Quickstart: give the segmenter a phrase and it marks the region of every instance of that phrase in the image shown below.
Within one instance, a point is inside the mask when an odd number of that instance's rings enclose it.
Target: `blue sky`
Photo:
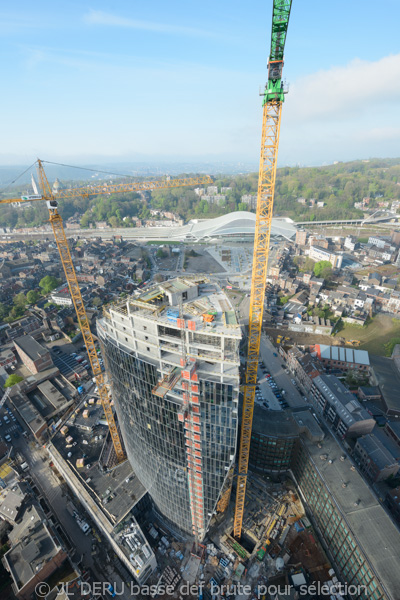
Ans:
[[[2,144],[0,164],[31,162],[38,156],[48,160],[70,160],[75,164],[96,159],[108,164],[119,160],[217,160],[258,162],[262,111],[258,88],[266,82],[271,26],[272,0],[246,2],[235,0],[203,0],[199,2],[155,0],[55,2],[21,0],[0,10],[0,53],[2,68]],[[388,0],[383,4],[372,0],[336,0],[332,2],[293,0],[285,57],[284,75],[291,88],[284,107],[280,146],[280,164],[319,164],[336,160],[400,155],[400,51],[398,40],[400,1]]]

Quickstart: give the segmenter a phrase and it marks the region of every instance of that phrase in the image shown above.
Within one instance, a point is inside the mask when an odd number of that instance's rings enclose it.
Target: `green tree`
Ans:
[[[27,293],[26,298],[29,304],[35,304],[38,300],[40,298],[40,294],[36,291],[35,290],[31,290]]]
[[[28,302],[26,297],[24,293],[22,292],[21,292],[15,296],[13,300],[13,302],[15,306],[20,308],[25,309],[26,306]]]
[[[0,303],[0,320],[3,320],[8,316],[9,310],[3,303]]]
[[[322,272],[326,269],[328,269],[332,270],[332,266],[330,262],[329,261],[321,260],[323,261],[318,261],[314,266],[314,274],[317,278],[322,276]]]
[[[47,275],[48,276],[43,277],[39,283],[39,285],[43,292],[43,294],[48,294],[58,286],[60,285],[60,281],[56,277]]]
[[[10,323],[18,319],[24,315],[25,309],[23,306],[19,305],[18,306],[14,306],[10,311],[8,315],[4,320],[9,323]]]
[[[118,228],[119,226],[119,222],[117,217],[113,215],[109,217],[108,220],[109,223],[112,228]]]
[[[333,271],[332,266],[326,266],[321,270],[321,274],[320,275],[323,279],[327,280],[331,280],[333,277]]]
[[[5,388],[7,388],[11,387],[20,382],[23,381],[24,378],[16,374],[11,374],[7,379],[4,385]]]
[[[93,298],[92,302],[93,306],[98,307],[102,304],[102,301],[100,297],[97,296]]]
[[[161,248],[159,248],[156,253],[156,257],[161,259],[165,257],[165,253],[163,249]]]
[[[315,262],[314,260],[309,257],[306,257],[302,270],[302,271],[307,272],[312,272],[314,268]]]

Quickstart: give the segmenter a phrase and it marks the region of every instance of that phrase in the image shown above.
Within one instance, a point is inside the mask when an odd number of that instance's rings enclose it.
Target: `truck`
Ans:
[[[90,532],[90,528],[89,524],[83,521],[82,521],[78,523],[80,524],[79,525],[84,534],[86,535]]]

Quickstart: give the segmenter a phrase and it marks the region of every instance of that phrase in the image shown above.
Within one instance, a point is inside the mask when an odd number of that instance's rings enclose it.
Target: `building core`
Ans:
[[[239,374],[239,349],[241,330],[231,303],[219,285],[200,278],[179,278],[155,285],[142,293],[108,309],[103,319],[98,322],[98,332],[117,415],[129,460],[136,474],[152,498],[154,509],[161,519],[174,530],[184,535],[192,535],[199,540],[203,539],[234,465],[238,425]]]

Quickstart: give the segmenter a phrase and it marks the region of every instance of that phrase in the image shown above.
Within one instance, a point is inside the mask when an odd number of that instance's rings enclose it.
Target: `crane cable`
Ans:
[[[71,165],[44,160],[41,162],[45,163],[60,166],[77,169],[89,171],[97,173],[100,173],[112,175],[120,177],[124,177],[131,178],[135,176],[133,175],[126,175],[121,173],[117,173],[105,171],[97,169],[87,168],[89,167],[83,167]]]
[[[36,161],[31,165],[24,171],[19,175],[12,181],[3,189],[0,191],[3,193],[5,193],[8,189],[11,186],[15,183],[26,173],[36,165],[37,161]]]

